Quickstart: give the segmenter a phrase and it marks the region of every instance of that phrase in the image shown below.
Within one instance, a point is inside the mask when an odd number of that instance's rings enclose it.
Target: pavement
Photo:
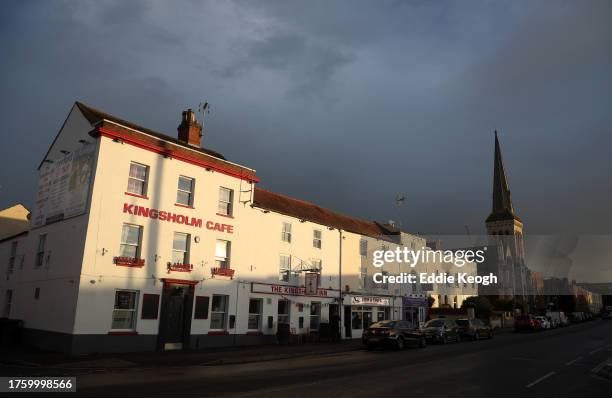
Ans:
[[[287,397],[295,398],[319,396],[332,397],[408,396],[413,397],[539,397],[612,397],[612,380],[608,378],[612,355],[612,321],[594,321],[559,329],[535,333],[508,333],[496,335],[494,339],[429,346],[423,349],[389,350],[363,350],[349,344],[336,351],[318,351],[312,346],[304,348],[300,355],[285,358],[268,356],[265,361],[242,361],[230,363],[171,366],[138,366],[79,373],[77,377],[77,393],[70,396],[98,397],[129,396],[164,397],[174,395],[185,397]],[[30,375],[33,368],[0,366],[1,375]],[[263,358],[264,347],[236,351],[246,357]],[[36,368],[44,374],[53,373],[57,368]]]
[[[14,369],[17,373],[21,369],[21,374],[46,372],[52,369],[56,373],[63,371],[67,374],[89,373],[88,371],[107,372],[130,368],[139,369],[143,368],[189,366],[208,366],[253,363],[318,355],[324,355],[362,349],[361,340],[346,340],[341,342],[331,343],[312,343],[296,345],[267,345],[213,348],[204,350],[151,352],[142,352],[72,356],[66,354],[42,351],[27,347],[16,347],[8,351],[0,352],[0,369]]]

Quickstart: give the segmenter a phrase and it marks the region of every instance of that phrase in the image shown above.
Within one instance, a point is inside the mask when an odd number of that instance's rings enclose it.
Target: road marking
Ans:
[[[570,361],[565,364],[567,366],[569,366],[578,361],[583,358],[581,357],[577,357],[579,358],[576,358]]]
[[[598,352],[602,350],[601,346],[600,348],[598,348],[590,352],[589,351],[589,355],[591,355]]]
[[[549,372],[549,373],[545,375],[534,381],[526,386],[528,388],[530,388],[544,380],[551,376],[555,374],[555,372]]]

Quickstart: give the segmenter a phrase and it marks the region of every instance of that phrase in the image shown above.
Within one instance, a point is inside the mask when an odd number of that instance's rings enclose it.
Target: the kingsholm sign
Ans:
[[[232,225],[210,221],[203,222],[202,218],[192,217],[187,215],[174,213],[162,210],[154,209],[136,205],[124,203],[123,208],[123,213],[148,218],[160,221],[165,221],[200,228],[204,228],[221,232],[233,233],[233,227]]]
[[[306,294],[308,293],[305,287],[286,285],[259,283],[251,283],[251,289],[253,293],[261,293],[276,294],[288,296],[308,296],[336,298],[339,297],[339,290],[317,288],[316,294]]]

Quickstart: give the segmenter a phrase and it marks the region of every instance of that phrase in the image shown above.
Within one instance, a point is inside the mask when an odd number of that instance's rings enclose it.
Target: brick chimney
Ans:
[[[182,142],[198,148],[201,147],[202,127],[196,119],[195,114],[192,109],[188,109],[182,112],[182,119],[181,124],[177,127],[178,133],[178,140]]]

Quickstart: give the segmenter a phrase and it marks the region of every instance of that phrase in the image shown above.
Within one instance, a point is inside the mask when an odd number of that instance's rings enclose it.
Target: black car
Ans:
[[[487,338],[489,339],[493,337],[493,332],[491,327],[484,324],[481,320],[477,319],[458,319],[456,321],[461,338],[468,338],[476,340],[483,338]]]
[[[377,346],[391,346],[400,350],[404,348],[408,344],[412,344],[422,348],[426,347],[426,340],[424,335],[420,330],[413,328],[409,322],[403,321],[390,321],[388,320],[376,322],[362,332],[362,341],[365,346],[369,348]]]
[[[461,339],[457,324],[454,320],[442,318],[434,319],[427,322],[422,330],[425,335],[427,341],[431,341],[443,344],[452,341],[459,342]]]

